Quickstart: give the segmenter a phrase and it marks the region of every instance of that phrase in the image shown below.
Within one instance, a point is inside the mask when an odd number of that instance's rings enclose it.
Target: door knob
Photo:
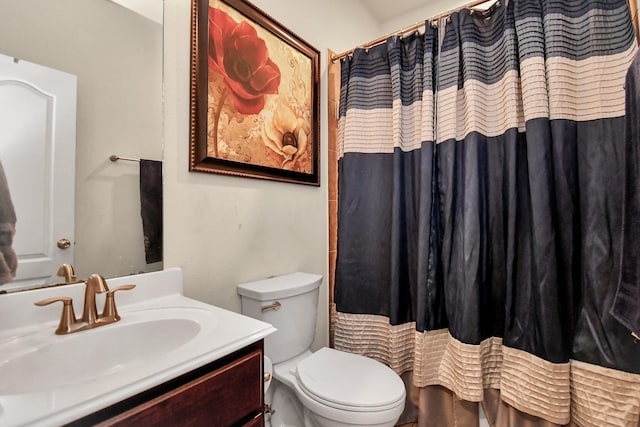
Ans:
[[[68,249],[71,245],[71,244],[70,240],[64,238],[57,241],[57,246],[61,249]]]

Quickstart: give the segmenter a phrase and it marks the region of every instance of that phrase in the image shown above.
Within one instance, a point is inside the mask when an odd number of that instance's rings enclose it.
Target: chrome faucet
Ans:
[[[118,314],[115,302],[115,291],[134,289],[135,285],[123,285],[110,291],[104,278],[98,274],[93,274],[85,281],[85,289],[83,309],[83,313],[81,317],[76,319],[71,298],[67,297],[55,297],[36,302],[35,305],[42,306],[50,304],[59,301],[63,303],[63,309],[59,325],[55,333],[61,335],[94,328],[116,322],[121,319]],[[107,292],[105,303],[102,314],[98,314],[96,303],[96,294]]]

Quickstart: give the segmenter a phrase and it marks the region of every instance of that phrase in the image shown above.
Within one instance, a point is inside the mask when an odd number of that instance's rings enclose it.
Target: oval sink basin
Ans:
[[[54,335],[52,329],[45,334],[39,333],[37,337],[29,336],[18,338],[0,346],[0,354],[9,354],[8,358],[0,360],[0,394],[21,394],[62,388],[106,377],[141,364],[147,364],[157,358],[164,357],[197,337],[201,329],[201,323],[206,322],[210,324],[215,321],[207,311],[188,309],[169,309],[162,310],[142,310],[122,314],[122,320],[116,323],[93,329],[62,336]]]

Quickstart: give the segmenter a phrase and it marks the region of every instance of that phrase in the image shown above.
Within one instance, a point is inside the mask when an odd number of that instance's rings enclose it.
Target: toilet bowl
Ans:
[[[272,382],[273,395],[270,403],[274,412],[270,425],[274,427],[294,426],[307,427],[335,427],[352,426],[393,427],[403,411],[405,403],[405,390],[401,379],[386,366],[370,358],[327,348],[323,348],[314,353],[307,351],[291,360],[273,365]]]
[[[405,402],[405,390],[402,380],[386,366],[372,359],[328,348],[322,348],[297,363],[294,388],[298,397],[305,409],[305,426],[348,426],[355,425],[378,426],[393,426],[403,411]]]
[[[323,276],[303,273],[292,274],[239,285],[238,292],[241,296],[243,313],[274,325],[279,330],[265,339],[265,354],[273,364],[272,378],[266,403],[270,405],[273,412],[269,420],[272,427],[339,427],[348,426],[393,427],[400,416],[405,406],[405,387],[399,376],[387,366],[370,358],[325,347],[313,353],[309,349],[315,333],[315,320],[317,313],[318,289]]]

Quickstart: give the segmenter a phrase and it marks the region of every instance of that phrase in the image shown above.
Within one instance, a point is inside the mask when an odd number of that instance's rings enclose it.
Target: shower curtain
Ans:
[[[513,0],[480,13],[462,9],[434,28],[427,22],[424,34],[390,38],[384,45],[358,50],[342,61],[338,135],[338,237],[333,320],[335,348],[375,357],[411,379],[419,409],[419,426],[462,425],[455,413],[442,416],[430,396],[450,394],[443,405],[466,408],[468,402],[481,402],[497,425],[521,425],[640,426],[640,345],[609,314],[619,276],[624,153],[624,77],[637,47],[626,1]]]

